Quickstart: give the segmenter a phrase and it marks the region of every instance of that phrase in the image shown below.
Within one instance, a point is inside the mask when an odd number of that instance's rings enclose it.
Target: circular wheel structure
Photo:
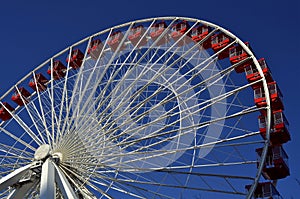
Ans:
[[[134,21],[113,27],[90,36],[76,43],[47,60],[22,79],[1,97],[0,128],[0,198],[176,198],[251,198],[261,178],[270,140],[270,130],[272,109],[269,95],[268,78],[261,64],[254,55],[249,46],[224,28],[202,20],[178,17],[162,17]],[[262,105],[255,101],[253,95],[254,88],[259,88],[265,97]],[[260,132],[257,121],[261,114],[265,118],[265,133]],[[244,71],[250,69],[258,76],[255,80],[246,78]]]

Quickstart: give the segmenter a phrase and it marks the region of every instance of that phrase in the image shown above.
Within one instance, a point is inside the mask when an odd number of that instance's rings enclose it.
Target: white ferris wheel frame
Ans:
[[[242,47],[252,59],[262,79],[263,87],[265,94],[267,106],[266,109],[267,113],[266,134],[266,138],[261,157],[261,162],[259,163],[254,182],[249,191],[247,199],[251,198],[257,185],[263,169],[265,159],[266,159],[270,136],[271,114],[269,91],[265,76],[260,65],[252,51],[248,47],[247,45],[236,36],[227,30],[217,25],[205,21],[192,18],[182,17],[159,17],[155,18],[151,18],[133,21],[104,30],[83,39],[58,53],[51,58],[47,60],[18,82],[2,96],[0,98],[0,104],[5,107],[1,101],[15,89],[20,92],[17,86],[29,78],[33,75],[35,78],[36,71],[44,67],[47,63],[51,62],[51,71],[53,68],[53,59],[69,51],[69,57],[74,47],[87,41],[89,45],[93,37],[109,32],[110,36],[113,30],[124,27],[131,27],[135,24],[149,22],[153,22],[161,20],[168,20],[172,21],[179,20],[185,20],[189,22],[193,22],[196,24],[204,24],[215,29],[213,31],[221,31],[233,39],[235,43],[236,43]],[[52,161],[47,159],[39,158],[31,164],[20,168],[8,175],[0,179],[0,190],[5,187],[11,186],[20,180],[21,177],[27,172],[38,165],[42,168],[41,176],[41,198],[54,198],[55,189],[54,184],[56,182],[65,197],[70,198],[76,198],[75,194],[63,171]],[[30,181],[23,183],[29,186],[23,186],[19,189],[15,189],[15,192],[12,192],[9,198],[21,198],[20,193],[24,192],[24,190],[28,190],[33,184]],[[30,133],[34,134],[19,117],[7,109],[12,114],[14,119]],[[51,91],[50,96],[54,96],[53,92],[54,80],[52,72],[50,83]],[[90,195],[89,191],[85,189],[80,193]],[[66,77],[68,77],[68,73],[71,68],[68,63]],[[5,130],[2,126],[4,122],[0,123],[0,130],[5,131]],[[52,126],[56,120],[52,114]],[[100,192],[110,199],[110,195],[106,195],[104,191]],[[56,154],[57,156],[53,158],[59,161],[59,154]],[[37,143],[43,144],[42,140],[36,140]],[[41,93],[37,92],[34,94],[38,95],[38,99],[40,100],[39,94]],[[87,58],[87,52],[86,50],[84,57]],[[48,156],[49,150],[46,154],[41,154]],[[32,116],[32,121],[35,121]],[[54,107],[52,107],[53,112]],[[53,125],[52,129],[54,129]]]

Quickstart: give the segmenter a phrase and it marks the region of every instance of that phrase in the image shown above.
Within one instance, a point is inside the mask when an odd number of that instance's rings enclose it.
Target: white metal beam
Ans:
[[[28,193],[29,190],[36,184],[37,184],[38,181],[27,180],[22,182],[21,181],[21,186],[16,188],[7,198],[8,199],[23,199],[26,193]]]
[[[55,169],[55,180],[64,198],[72,199],[76,199],[77,197],[73,189],[65,176],[58,166],[54,163],[52,162],[53,165]]]
[[[23,167],[17,169],[11,173],[4,177],[0,179],[0,191],[4,189],[17,183],[31,167],[33,165],[31,164],[30,164]]]
[[[56,194],[55,183],[55,169],[53,164],[52,164],[50,159],[49,158],[43,163],[42,168],[41,178],[40,187],[40,199],[54,199]]]

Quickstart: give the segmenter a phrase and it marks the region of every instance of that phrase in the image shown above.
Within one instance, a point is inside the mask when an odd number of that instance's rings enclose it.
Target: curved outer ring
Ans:
[[[254,182],[249,190],[248,194],[246,198],[251,199],[257,185],[262,172],[265,161],[267,155],[267,151],[269,144],[270,135],[271,117],[270,99],[269,92],[266,80],[261,67],[256,58],[250,49],[237,37],[233,34],[227,30],[215,24],[201,20],[193,18],[168,16],[170,17],[161,17],[142,19],[125,23],[120,25],[117,25],[99,32],[94,34],[79,41],[61,51],[41,64],[15,84],[16,85],[20,84],[31,76],[36,71],[43,67],[48,63],[52,61],[54,58],[59,56],[67,51],[70,51],[73,47],[78,45],[89,40],[94,37],[105,33],[114,29],[125,27],[135,23],[140,23],[147,22],[155,20],[184,20],[192,22],[197,22],[214,28],[221,31],[235,40],[252,58],[255,65],[259,73],[262,78],[263,86],[266,98],[267,108],[266,106],[267,112],[266,137],[266,138],[261,157],[261,162],[259,163],[257,172],[255,178]],[[16,86],[12,86],[6,93],[0,97],[0,101],[4,98],[14,90]]]

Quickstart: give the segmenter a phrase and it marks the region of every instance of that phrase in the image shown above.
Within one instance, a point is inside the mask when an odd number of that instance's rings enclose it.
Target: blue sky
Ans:
[[[300,195],[300,184],[295,180],[300,178],[300,157],[299,148],[300,138],[299,131],[300,127],[299,88],[299,77],[300,69],[298,60],[300,53],[299,47],[300,43],[299,37],[300,33],[300,4],[298,0],[280,1],[262,0],[242,1],[202,1],[154,0],[150,1],[130,0],[98,1],[94,0],[78,1],[61,0],[43,1],[32,0],[24,1],[12,0],[1,2],[0,13],[0,45],[1,74],[0,81],[0,95],[4,94],[7,90],[28,73],[44,61],[61,50],[81,39],[94,33],[112,26],[137,19],[160,16],[184,16],[201,19],[215,23],[229,30],[245,41],[249,41],[257,57],[265,57],[273,72],[273,76],[279,84],[284,96],[285,112],[290,124],[290,132],[293,139],[285,146],[290,158],[291,177],[279,182],[279,189],[284,198],[292,198]]]

